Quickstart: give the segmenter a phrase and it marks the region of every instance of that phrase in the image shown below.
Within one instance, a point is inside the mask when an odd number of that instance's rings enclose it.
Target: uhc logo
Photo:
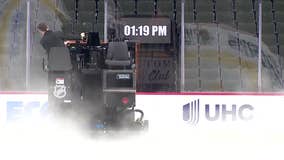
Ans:
[[[206,104],[205,107],[205,116],[207,120],[211,121],[215,121],[221,118],[224,121],[230,120],[234,121],[238,119],[246,121],[249,120],[251,120],[253,117],[251,113],[252,110],[254,110],[253,106],[246,104],[239,106],[238,106],[235,104],[228,106],[224,104],[220,105],[221,104],[216,104],[215,107],[211,108],[209,104]]]
[[[205,104],[202,108],[200,105],[200,101],[199,99],[184,105],[183,108],[183,120],[188,122],[193,125],[196,125],[199,121],[202,115],[199,113],[204,113],[204,118],[208,121],[215,121],[219,120],[226,121],[234,121],[239,119],[240,120],[247,121],[253,119],[253,115],[252,112],[254,109],[253,105],[246,104],[238,106],[239,105],[234,104],[230,105],[222,104],[214,104],[216,105]]]
[[[200,102],[199,104],[199,99],[194,101],[193,101],[183,106],[183,119],[184,121],[188,121],[190,124],[195,125],[199,122],[199,112],[200,108],[199,106]]]

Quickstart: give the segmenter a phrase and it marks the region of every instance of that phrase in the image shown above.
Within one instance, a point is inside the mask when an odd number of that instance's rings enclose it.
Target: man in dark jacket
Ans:
[[[71,97],[71,75],[69,71],[71,70],[72,67],[69,67],[70,69],[66,69],[66,66],[70,65],[67,58],[65,53],[60,51],[64,51],[64,49],[57,48],[55,53],[51,53],[53,47],[65,47],[63,37],[59,32],[55,32],[51,31],[45,23],[39,23],[37,28],[42,37],[40,43],[45,50],[46,50],[49,68],[45,63],[44,66],[44,70],[48,72],[48,101],[49,105],[48,109],[54,116],[58,116],[62,114],[66,110],[64,109],[70,108],[70,103],[65,103],[65,100],[70,101]],[[58,56],[56,58],[55,54]]]
[[[47,53],[49,53],[51,48],[54,47],[64,47],[64,42],[62,38],[59,33],[54,32],[50,30],[49,31],[48,25],[47,25],[44,23],[40,23],[37,27],[38,30],[42,36],[40,43],[44,49],[45,49]]]

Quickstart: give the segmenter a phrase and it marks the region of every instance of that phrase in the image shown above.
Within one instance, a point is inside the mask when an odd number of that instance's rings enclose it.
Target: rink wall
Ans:
[[[40,92],[0,92],[0,124],[4,124],[15,120],[19,120],[23,119],[27,117],[37,117],[41,116],[41,112],[42,114],[45,108],[46,109],[48,105],[48,97],[46,93]]]
[[[154,130],[190,128],[195,127],[201,128],[222,127],[243,126],[264,127],[268,129],[272,127],[284,130],[284,126],[280,123],[284,121],[284,106],[284,93],[259,93],[249,92],[245,93],[235,92],[205,92],[175,93],[168,92],[152,93],[143,93],[141,92],[136,94],[136,104],[137,108],[143,110],[145,114],[145,119],[149,121],[149,129]],[[39,117],[43,116],[48,106],[47,96],[46,92],[0,92],[0,121],[3,125],[8,122],[30,117],[29,118]]]
[[[171,130],[196,128],[211,129],[215,129],[240,128],[255,129],[266,130],[273,129],[284,131],[282,123],[284,120],[283,112],[284,113],[284,93],[261,93],[249,92],[245,93],[237,92],[193,92],[189,93],[137,93],[136,106],[144,111],[145,115],[145,119],[149,119],[149,130]]]

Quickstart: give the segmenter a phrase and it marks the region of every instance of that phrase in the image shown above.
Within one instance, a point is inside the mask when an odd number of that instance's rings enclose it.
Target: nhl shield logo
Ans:
[[[67,93],[66,90],[66,86],[64,85],[55,85],[54,88],[53,94],[55,97],[60,99],[65,97]]]

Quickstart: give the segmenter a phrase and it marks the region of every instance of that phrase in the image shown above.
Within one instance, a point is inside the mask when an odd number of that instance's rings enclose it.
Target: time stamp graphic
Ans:
[[[133,25],[125,25],[123,30],[125,31],[123,32],[125,36],[159,36],[164,37],[162,36],[167,36],[167,27],[169,26],[163,25],[150,25],[152,26],[146,25],[141,25],[137,26]]]

